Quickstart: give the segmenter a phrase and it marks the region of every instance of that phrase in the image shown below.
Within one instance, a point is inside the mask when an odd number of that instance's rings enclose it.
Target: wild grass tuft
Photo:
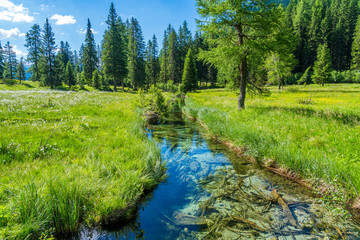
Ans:
[[[208,90],[190,94],[186,102],[185,113],[204,123],[210,133],[222,139],[243,147],[260,161],[264,159],[275,159],[279,163],[307,177],[321,179],[330,184],[340,182],[345,185],[349,192],[355,192],[351,185],[360,191],[360,124],[360,110],[359,106],[360,98],[359,85],[329,85],[322,87],[311,85],[305,86],[294,86],[288,91],[279,91],[273,88],[271,97],[261,98],[248,98],[247,103],[247,108],[239,112],[236,107],[237,95],[225,90]],[[297,99],[306,99],[310,96],[311,92],[311,99],[317,104],[300,104]]]
[[[15,91],[0,91],[0,239],[24,239],[69,238],[78,230],[81,224],[92,225],[102,223],[104,219],[112,221],[125,217],[135,207],[133,203],[137,201],[141,195],[153,188],[164,178],[164,166],[161,160],[160,152],[155,143],[149,141],[143,129],[143,120],[136,112],[136,95],[130,93],[74,92],[46,91],[17,91],[24,86],[5,86],[9,88],[14,87]]]

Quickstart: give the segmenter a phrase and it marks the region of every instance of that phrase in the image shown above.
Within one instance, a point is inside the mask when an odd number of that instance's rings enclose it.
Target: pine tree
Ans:
[[[0,79],[3,78],[4,70],[4,66],[5,68],[4,63],[4,53],[3,49],[1,45],[1,40],[0,43]]]
[[[107,91],[109,90],[109,82],[104,74],[101,73],[100,76],[101,85],[101,89]]]
[[[4,47],[4,51],[3,49],[6,64],[5,65],[4,74],[4,78],[14,79],[14,78],[16,74],[16,69],[18,62],[17,64],[16,54],[14,50],[13,52],[13,46],[9,44],[11,43],[8,41]]]
[[[331,55],[328,47],[326,43],[325,44],[319,45],[319,47],[317,53],[317,59],[314,65],[314,73],[312,77],[313,82],[318,84],[322,84],[324,87],[324,83],[328,82],[330,78],[331,74]]]
[[[202,58],[215,65],[224,72],[226,71],[234,80],[232,85],[239,88],[240,92],[238,100],[238,109],[245,109],[246,90],[249,89],[257,93],[262,93],[266,91],[264,87],[265,83],[262,78],[257,77],[262,59],[264,55],[272,50],[273,44],[280,42],[285,45],[288,43],[280,30],[283,10],[278,8],[267,0],[263,0],[251,1],[251,7],[249,7],[249,2],[245,0],[231,1],[233,0],[197,0],[197,8],[201,18],[198,25],[202,31],[208,35],[208,40],[212,46],[211,50],[203,52]]]
[[[97,67],[98,61],[94,36],[90,21],[90,19],[88,19],[86,35],[85,39],[85,43],[82,62],[83,64],[83,69],[85,78],[85,82],[89,84],[92,80],[92,74]]]
[[[136,90],[144,86],[146,77],[145,74],[145,64],[144,60],[145,46],[141,28],[138,22],[133,16],[130,21],[128,51],[128,80],[132,86],[134,90]]]
[[[20,80],[20,85],[22,80],[26,80],[25,68],[24,63],[23,57],[21,57],[20,61],[17,67],[17,69],[16,78]]]
[[[93,73],[92,86],[96,89],[100,89],[101,85],[101,81],[99,72],[96,68],[96,71],[95,69]]]
[[[184,67],[184,70],[182,78],[182,83],[183,91],[186,93],[197,89],[198,85],[198,81],[196,65],[195,58],[193,52],[191,48],[190,47],[186,56]]]
[[[62,84],[60,83],[66,83],[65,76],[66,67],[67,63],[65,65],[64,60],[64,55],[59,51],[55,58],[55,68],[54,66],[55,76],[56,76],[55,79],[56,83],[55,86],[58,86]],[[68,60],[67,62],[69,62]]]
[[[191,32],[188,28],[188,25],[186,21],[184,21],[183,25],[180,27],[178,35],[179,39],[178,42],[179,62],[179,66],[180,76],[182,76],[183,72],[185,59],[188,52],[188,49],[191,47],[192,43],[192,36]]]
[[[41,55],[41,30],[40,25],[36,24],[31,27],[31,28],[26,34],[26,42],[25,46],[28,50],[27,61],[33,64],[31,66],[28,71],[28,72],[32,73],[31,74],[30,80],[35,81],[40,81],[40,78],[41,74],[39,66]]]
[[[359,15],[357,22],[355,31],[352,46],[352,64],[351,68],[355,70],[360,70],[360,17]]]
[[[52,32],[52,28],[48,20],[47,18],[42,31],[42,46],[41,48],[42,58],[40,61],[40,69],[42,77],[41,81],[44,86],[49,86],[53,88],[58,85],[59,82],[57,78],[56,80],[55,63],[55,51],[57,46],[56,46],[55,42],[54,33]]]
[[[179,84],[181,80],[180,61],[178,47],[178,37],[176,32],[173,28],[169,31],[168,48],[168,62],[167,67],[168,65],[169,80],[170,80],[174,83]]]
[[[213,73],[214,72],[210,71],[210,65],[208,64],[202,59],[197,58],[196,60],[196,64],[198,73],[198,79],[200,84],[200,88],[202,86],[202,82],[207,82],[209,79],[210,81],[209,77],[213,77]],[[206,50],[208,50],[208,48],[204,40],[204,37],[198,32],[195,33],[195,34],[193,46],[195,55],[198,55],[201,51]]]
[[[121,18],[117,14],[113,3],[111,3],[108,18],[106,22],[108,26],[104,36],[102,48],[103,49],[102,56],[102,62],[104,71],[107,77],[113,81],[114,87],[114,91],[117,91],[118,84],[122,85],[124,90],[124,79],[127,73],[126,63],[127,63],[127,54],[126,50],[127,48],[126,41],[125,24],[122,23]]]
[[[78,72],[76,78],[77,83],[79,86],[82,91],[84,88],[84,81],[82,75],[82,73],[80,72]]]
[[[169,80],[168,65],[168,44],[169,46],[168,39],[168,31],[166,30],[164,31],[163,42],[163,46],[161,50],[159,60],[160,58],[160,82],[165,83]],[[170,26],[171,28],[171,25]]]
[[[155,85],[158,80],[159,75],[160,71],[159,59],[157,55],[158,55],[157,44],[157,40],[155,36],[154,34],[152,40],[149,40],[147,45],[146,52],[146,75],[147,79],[146,81],[148,85]]]
[[[75,73],[74,68],[71,62],[69,61],[68,60],[66,67],[64,77],[65,82],[69,87],[70,88],[76,84]]]

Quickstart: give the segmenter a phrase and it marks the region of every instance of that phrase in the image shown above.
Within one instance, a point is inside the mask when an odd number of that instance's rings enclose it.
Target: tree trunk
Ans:
[[[238,109],[240,110],[245,109],[246,88],[247,80],[247,62],[246,58],[244,58],[241,63],[241,66],[239,66],[240,80],[239,78],[240,92],[238,100]]]
[[[117,92],[117,80],[115,76],[114,79],[114,91]]]
[[[239,78],[240,76],[239,82],[240,92],[238,100],[238,109],[240,110],[245,109],[246,88],[247,82],[247,69],[248,67],[246,55],[245,53],[244,56],[241,56],[241,62],[238,68],[239,70]],[[238,41],[240,48],[244,43],[244,37],[243,32],[242,25],[237,25],[236,28],[238,35]]]

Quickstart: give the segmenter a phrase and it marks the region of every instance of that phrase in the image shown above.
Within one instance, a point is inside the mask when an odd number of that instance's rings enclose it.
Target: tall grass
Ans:
[[[291,87],[289,91],[278,91],[273,88],[271,96],[266,98],[258,97],[252,97],[247,100],[247,108],[243,111],[239,112],[236,107],[237,97],[235,93],[224,90],[210,90],[192,94],[187,99],[184,111],[205,124],[211,134],[245,148],[248,153],[256,157],[259,162],[270,158],[308,178],[321,179],[329,183],[343,183],[348,190],[354,193],[353,184],[359,192],[360,188],[360,127],[359,123],[360,115],[360,85],[329,85],[324,88],[312,85]],[[298,99],[311,99],[312,104],[301,104]]]
[[[136,112],[136,95],[124,93],[36,91],[2,91],[0,95],[0,232],[0,239],[42,239],[54,237],[65,238],[72,236],[79,228],[81,224],[108,224],[119,219],[129,217],[141,195],[153,188],[164,178],[164,169],[159,150],[153,142],[149,141],[142,127],[142,120]]]

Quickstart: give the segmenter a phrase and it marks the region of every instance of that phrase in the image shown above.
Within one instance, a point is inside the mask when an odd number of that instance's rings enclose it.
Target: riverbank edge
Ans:
[[[266,161],[262,161],[246,153],[245,147],[238,146],[228,139],[224,139],[226,136],[219,136],[212,134],[209,128],[205,123],[201,121],[195,116],[188,114],[182,107],[182,112],[184,116],[195,122],[199,123],[209,137],[215,141],[220,143],[225,146],[231,151],[235,153],[240,157],[247,159],[250,163],[255,163],[261,167],[266,169],[271,172],[287,179],[297,183],[311,191],[313,193],[321,197],[330,196],[332,192],[336,192],[338,191],[345,192],[345,189],[340,189],[325,183],[320,179],[309,178],[305,178],[299,173],[292,170],[286,166],[280,166],[275,159],[267,159]],[[340,202],[339,206],[331,206],[337,208],[341,207],[351,214],[352,217],[355,222],[360,225],[360,197],[351,195],[347,193],[349,198],[352,199],[350,202],[345,201],[345,197],[342,202]],[[195,109],[189,108],[190,112]]]

